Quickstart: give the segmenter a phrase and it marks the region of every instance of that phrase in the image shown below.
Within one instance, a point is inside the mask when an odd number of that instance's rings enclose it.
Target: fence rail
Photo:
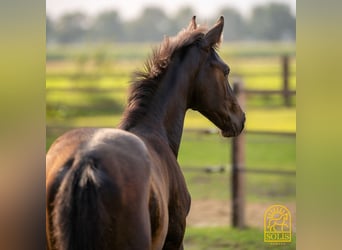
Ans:
[[[272,95],[276,94],[285,95],[285,94],[292,95],[296,95],[296,90],[286,90],[288,91],[282,90],[268,90],[250,89],[246,89],[244,90],[247,95]]]
[[[196,172],[202,172],[210,174],[213,173],[225,173],[232,169],[231,165],[224,166],[224,165],[201,166],[192,166],[182,165],[182,169],[183,171]],[[245,173],[250,174],[260,174],[277,175],[281,175],[296,176],[296,171],[267,169],[257,168],[255,168],[241,167],[236,169],[236,171]]]
[[[269,90],[249,89],[242,89],[239,91],[243,92],[248,95],[279,95],[283,96],[284,101],[284,105],[288,107],[291,106],[291,96],[297,95],[295,90],[290,90],[289,85],[290,70],[289,61],[289,56],[283,56],[281,60],[282,60],[282,73],[281,71],[282,77],[282,82],[283,80],[282,89],[280,90]]]

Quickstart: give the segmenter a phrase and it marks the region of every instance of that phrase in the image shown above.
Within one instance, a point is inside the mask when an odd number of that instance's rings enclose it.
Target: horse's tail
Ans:
[[[95,160],[91,158],[85,158],[75,163],[65,175],[56,196],[53,213],[54,237],[58,249],[65,250],[75,250],[79,249],[86,250],[105,249],[103,238],[104,230],[107,226],[109,220],[107,211],[104,205],[104,201],[100,192],[105,192],[110,187],[110,183],[104,174],[99,168]]]

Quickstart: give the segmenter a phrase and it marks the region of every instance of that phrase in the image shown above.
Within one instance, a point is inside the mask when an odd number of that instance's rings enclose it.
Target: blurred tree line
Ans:
[[[111,10],[99,13],[96,17],[90,17],[85,14],[80,12],[68,13],[54,20],[47,15],[46,20],[46,35],[48,44],[99,43],[126,42],[147,42],[160,41],[164,35],[175,35],[180,30],[185,27],[195,12],[189,7],[185,7],[181,9],[172,17],[167,16],[162,9],[155,7],[147,7],[139,17],[134,20],[128,21],[123,21],[116,10]],[[276,3],[261,5],[254,7],[249,18],[245,18],[236,10],[232,8],[224,8],[217,14],[225,16],[224,41],[243,41],[247,40],[252,41],[261,40],[284,41],[282,40],[293,41],[296,39],[296,17],[292,14],[288,5]],[[208,20],[210,25],[216,20]]]

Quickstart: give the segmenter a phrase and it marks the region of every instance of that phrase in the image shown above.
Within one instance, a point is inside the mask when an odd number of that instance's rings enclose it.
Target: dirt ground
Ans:
[[[193,200],[192,203],[190,212],[187,219],[187,225],[190,226],[200,227],[215,226],[224,226],[231,225],[231,206],[230,202],[226,201],[214,200]],[[276,204],[272,203],[250,203],[246,203],[245,221],[247,226],[263,229],[263,218],[265,210],[270,206]],[[295,202],[288,202],[280,205],[284,205],[290,210],[292,218],[292,228],[293,232],[296,232],[296,206]]]

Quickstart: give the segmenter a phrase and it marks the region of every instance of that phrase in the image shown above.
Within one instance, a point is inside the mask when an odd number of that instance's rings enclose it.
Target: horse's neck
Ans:
[[[189,79],[183,75],[184,72],[179,72],[179,69],[174,69],[170,68],[165,74],[156,93],[150,103],[146,116],[131,130],[136,133],[146,134],[146,131],[150,131],[152,135],[158,136],[164,140],[169,146],[175,155],[177,157],[181,140],[185,115],[187,108],[188,85]]]
[[[183,129],[185,115],[187,107],[186,99],[182,95],[179,86],[173,86],[172,88],[168,89],[166,94],[160,97],[165,99],[160,101],[164,102],[161,109],[160,118],[160,122],[159,124],[162,132],[166,135],[169,145],[171,149],[175,155],[177,157],[181,140]],[[176,85],[182,85],[177,83],[173,83]]]

